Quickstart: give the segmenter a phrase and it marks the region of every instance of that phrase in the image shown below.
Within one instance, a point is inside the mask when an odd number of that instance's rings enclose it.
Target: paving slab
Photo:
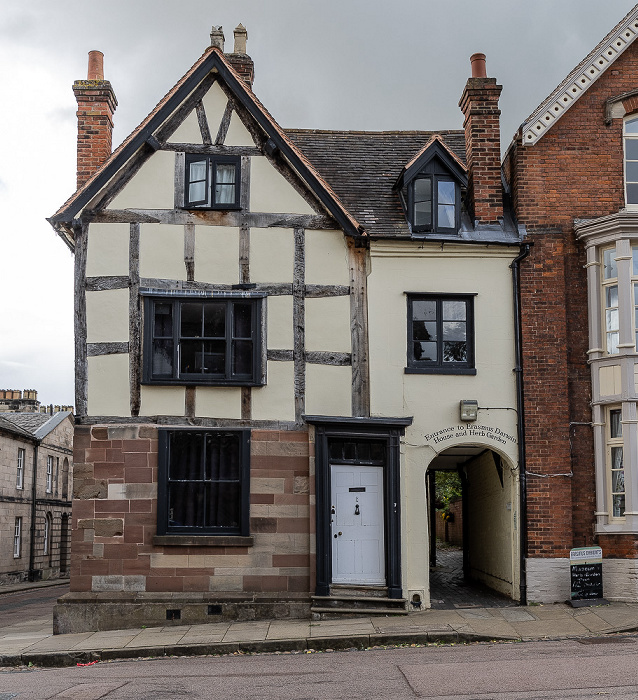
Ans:
[[[574,636],[586,636],[589,632],[586,627],[578,622],[573,618],[553,620],[536,620],[524,622],[512,622],[512,626],[516,631],[517,635],[524,639],[557,638],[566,638]]]
[[[500,614],[505,621],[512,622],[517,622],[532,621],[539,618],[534,614],[524,609],[518,608],[508,608],[499,610]]]

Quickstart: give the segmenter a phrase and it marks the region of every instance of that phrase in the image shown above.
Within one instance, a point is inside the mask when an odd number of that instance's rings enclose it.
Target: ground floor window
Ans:
[[[14,536],[14,545],[13,554],[14,558],[19,558],[21,555],[21,545],[22,523],[22,517],[15,517]]]
[[[158,531],[158,535],[182,534],[211,535],[222,534],[247,536],[249,532],[249,430],[161,430],[159,436]]]
[[[607,431],[607,460],[610,488],[611,510],[611,518],[617,518],[624,517],[625,511],[625,481],[623,451],[622,418],[622,412],[620,408],[613,408],[608,410]]]

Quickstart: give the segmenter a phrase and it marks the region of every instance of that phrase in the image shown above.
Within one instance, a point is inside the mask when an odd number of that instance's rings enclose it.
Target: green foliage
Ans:
[[[462,490],[460,477],[456,471],[437,471],[435,474],[435,494],[436,508],[448,512],[450,503],[462,497]]]

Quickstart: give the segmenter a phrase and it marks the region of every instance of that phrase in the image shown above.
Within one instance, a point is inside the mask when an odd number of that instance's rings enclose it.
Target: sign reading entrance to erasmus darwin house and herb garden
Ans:
[[[457,439],[461,438],[470,440],[478,438],[485,438],[504,445],[516,443],[516,438],[497,427],[487,426],[477,423],[472,423],[471,425],[465,424],[447,427],[424,435],[425,441],[433,445],[438,445],[453,439]]]
[[[581,605],[587,605],[587,601],[601,603],[603,598],[602,555],[602,549],[598,547],[583,547],[570,549],[571,599],[573,606],[582,600]]]

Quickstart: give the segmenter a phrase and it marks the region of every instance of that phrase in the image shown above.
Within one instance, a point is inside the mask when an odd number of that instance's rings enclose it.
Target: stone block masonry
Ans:
[[[210,605],[222,619],[305,616],[309,614],[311,525],[309,464],[311,447],[307,431],[252,430],[251,437],[250,476],[250,536],[245,538],[224,536],[203,538],[199,545],[197,536],[176,539],[169,545],[170,537],[157,537],[158,428],[146,425],[126,426],[76,426],[71,592],[57,609],[59,631],[90,629],[90,617],[80,612],[87,595],[105,602],[115,595],[147,610],[146,624],[165,624],[168,595],[171,608],[180,609],[188,600],[190,621],[209,622],[208,609]],[[99,614],[101,629],[122,625],[122,615],[111,621],[106,605]],[[139,621],[137,613],[130,618]]]

